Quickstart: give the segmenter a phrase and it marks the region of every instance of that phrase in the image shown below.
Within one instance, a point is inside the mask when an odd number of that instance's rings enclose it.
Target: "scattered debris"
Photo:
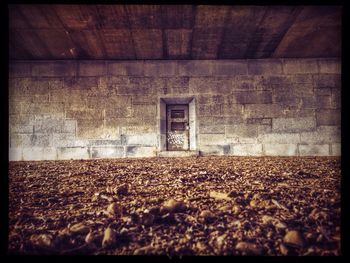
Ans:
[[[336,157],[214,157],[167,158],[152,158],[44,161],[34,162],[9,162],[9,225],[8,250],[10,254],[64,254],[173,255],[339,255],[341,238],[340,231],[340,158]]]

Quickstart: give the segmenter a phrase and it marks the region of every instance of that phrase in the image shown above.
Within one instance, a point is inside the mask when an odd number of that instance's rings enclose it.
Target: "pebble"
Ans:
[[[104,236],[102,242],[102,247],[105,248],[109,247],[115,244],[116,233],[115,232],[112,228],[108,227],[107,227],[104,232]]]
[[[169,200],[164,202],[163,205],[162,209],[161,209],[163,213],[166,212],[179,212],[183,211],[186,207],[183,201],[178,201],[174,199],[169,199]]]
[[[305,245],[305,242],[303,237],[300,232],[295,230],[292,230],[287,232],[283,239],[284,244],[291,247],[301,248],[302,247]]]
[[[279,248],[282,255],[286,255],[284,256],[288,255],[289,251],[287,247],[283,244],[280,244]]]
[[[152,225],[154,221],[155,218],[154,215],[153,215],[149,213],[144,213],[142,217],[142,224],[148,226]]]
[[[112,217],[121,216],[122,214],[122,208],[116,203],[111,203],[107,208],[107,214]]]
[[[41,247],[49,248],[52,247],[53,242],[53,238],[52,235],[46,234],[41,234],[37,235],[32,235],[30,238],[31,243],[36,246]]]
[[[88,227],[82,223],[78,223],[76,224],[75,224],[69,227],[69,231],[73,233],[80,234],[84,234],[88,233],[90,229],[88,228],[90,227]]]
[[[199,215],[202,220],[202,221],[207,223],[213,221],[213,220],[215,217],[213,213],[209,210],[204,210],[199,214],[201,215]]]
[[[129,187],[128,184],[123,184],[119,186],[116,190],[116,194],[121,195],[127,195],[129,191]]]
[[[250,255],[261,255],[262,253],[262,249],[255,244],[254,243],[244,242],[240,242],[236,245],[235,249],[243,253]]]

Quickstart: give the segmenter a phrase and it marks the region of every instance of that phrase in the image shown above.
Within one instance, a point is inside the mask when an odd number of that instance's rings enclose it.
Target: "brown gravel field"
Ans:
[[[22,162],[9,162],[9,248],[9,254],[52,254],[179,255],[340,255],[340,157],[212,157],[111,159]]]

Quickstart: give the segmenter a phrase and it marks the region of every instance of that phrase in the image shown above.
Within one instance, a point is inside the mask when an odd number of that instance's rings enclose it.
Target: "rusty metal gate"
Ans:
[[[189,119],[188,110],[189,108],[187,104],[180,104],[178,105],[167,105],[167,150],[170,151],[189,150]]]

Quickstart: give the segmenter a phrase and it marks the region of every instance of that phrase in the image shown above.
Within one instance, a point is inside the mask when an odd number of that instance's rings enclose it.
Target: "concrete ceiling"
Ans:
[[[201,6],[181,5],[9,5],[9,59],[137,59],[224,59],[312,57],[341,57],[341,7],[333,6],[219,6],[205,5]]]

